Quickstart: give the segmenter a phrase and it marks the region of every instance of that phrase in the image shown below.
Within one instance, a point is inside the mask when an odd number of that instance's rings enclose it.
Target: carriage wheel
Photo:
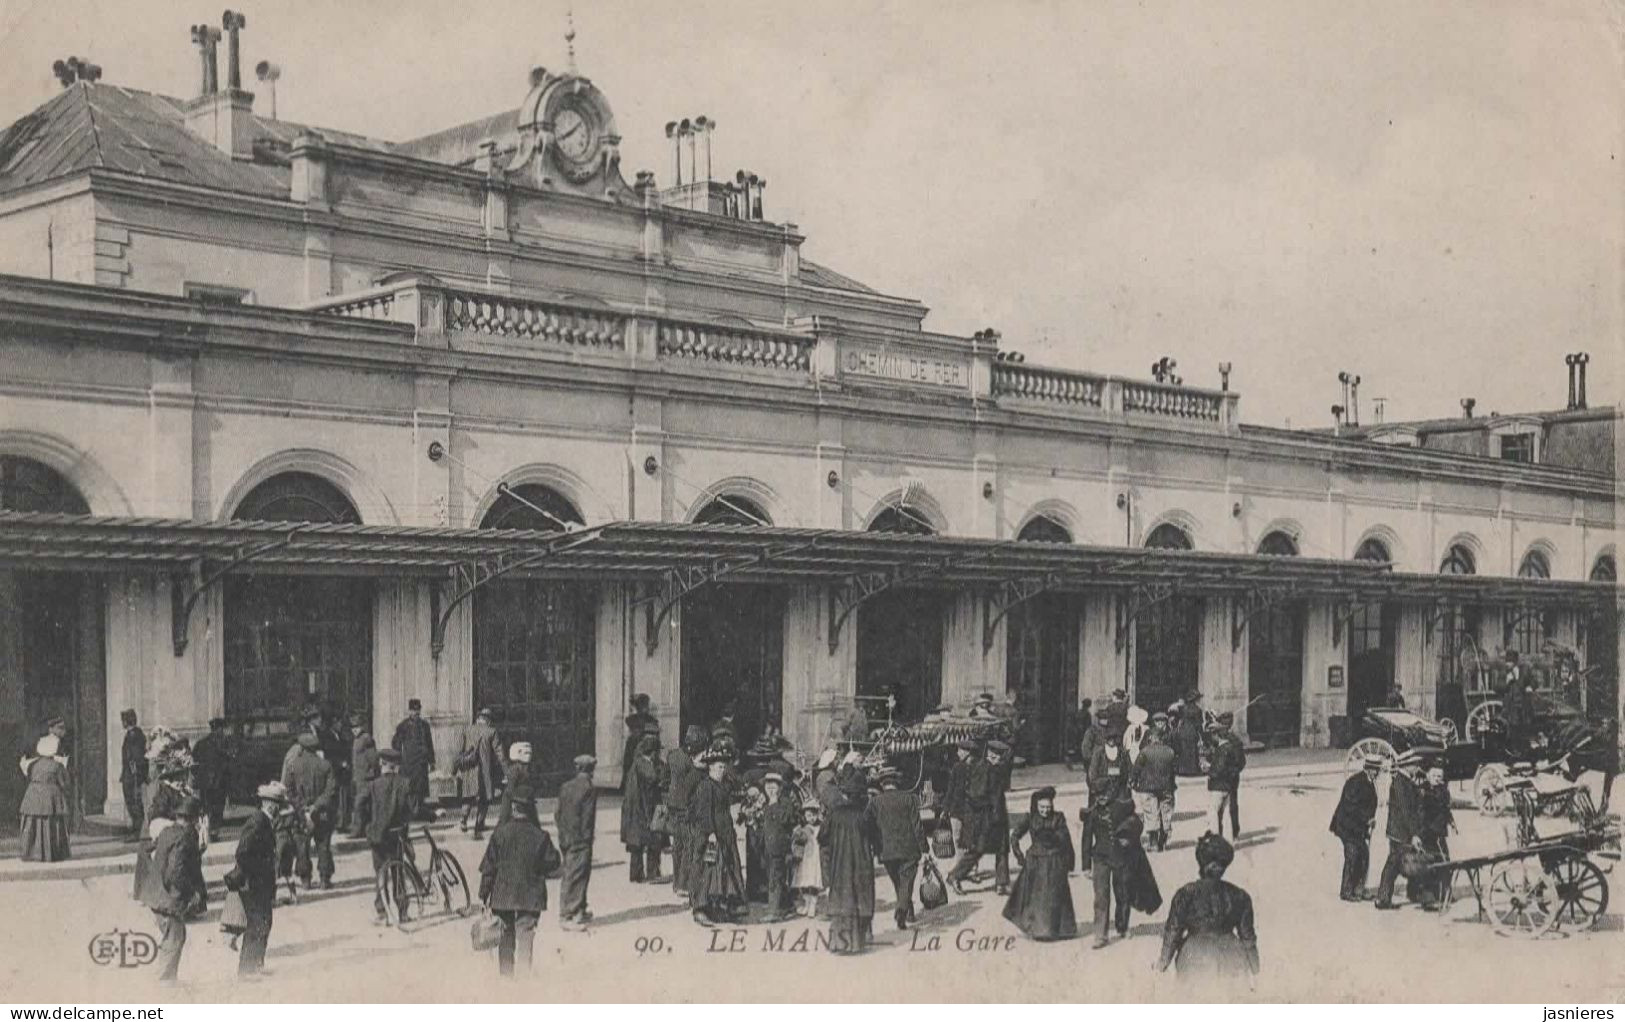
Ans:
[[[1554,925],[1556,900],[1552,883],[1537,860],[1525,858],[1497,864],[1492,871],[1487,893],[1491,916],[1502,931],[1512,935],[1531,937],[1542,935]]]
[[[1506,768],[1501,764],[1490,763],[1480,765],[1475,773],[1472,784],[1474,802],[1480,812],[1486,815],[1499,815],[1510,811],[1512,804],[1506,789]]]
[[[1571,926],[1582,930],[1592,927],[1607,909],[1609,894],[1606,878],[1597,866],[1584,857],[1575,856],[1555,863],[1546,872],[1555,894],[1555,926]]]
[[[1447,731],[1447,745],[1460,741],[1460,731],[1454,721],[1448,717],[1442,717],[1436,722]]]
[[[1468,741],[1477,741],[1488,729],[1488,725],[1493,721],[1497,721],[1501,718],[1503,710],[1502,700],[1489,699],[1474,707],[1467,717],[1465,723],[1465,735]]]
[[[1373,737],[1368,737],[1359,740],[1351,747],[1345,762],[1345,776],[1350,776],[1361,771],[1364,766],[1365,755],[1376,755],[1384,761],[1381,769],[1385,773],[1391,770],[1396,754],[1394,747],[1386,740]]]

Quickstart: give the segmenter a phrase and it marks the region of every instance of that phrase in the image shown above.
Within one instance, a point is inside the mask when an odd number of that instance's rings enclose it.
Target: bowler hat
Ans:
[[[226,719],[221,717],[215,717],[208,720],[208,725],[211,729],[224,728],[227,724]]]
[[[417,698],[411,698],[408,702],[408,711],[421,711],[422,705],[421,700]]]
[[[260,799],[281,802],[287,802],[287,794],[285,786],[279,781],[274,780],[258,786],[256,794]]]

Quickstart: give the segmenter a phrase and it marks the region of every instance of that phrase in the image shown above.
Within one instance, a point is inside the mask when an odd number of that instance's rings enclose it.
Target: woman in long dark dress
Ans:
[[[872,940],[872,924],[875,908],[875,854],[880,842],[878,831],[867,813],[868,789],[865,773],[854,765],[843,768],[838,781],[839,798],[819,832],[820,845],[828,850],[829,867],[824,877],[828,890],[824,904],[830,920],[829,951],[838,954],[854,954],[862,952]]]
[[[688,873],[691,885],[689,899],[695,922],[708,926],[737,919],[745,902],[745,889],[728,791],[724,783],[729,761],[723,751],[712,748],[699,758],[708,773],[696,786],[689,801],[689,824]]]
[[[22,767],[28,781],[20,806],[21,842],[21,858],[26,861],[54,862],[68,859],[70,855],[68,831],[70,810],[67,767],[58,757],[59,738],[48,734],[40,739],[36,746],[36,757],[25,760]]]
[[[1018,860],[1023,857],[1018,843],[1024,835],[1030,837],[1030,846],[1025,855],[1021,872],[1004,907],[1003,915],[1034,940],[1056,940],[1074,938],[1077,934],[1076,920],[1068,879],[1075,863],[1075,853],[1069,830],[1063,815],[1054,811],[1055,788],[1046,786],[1033,793],[1027,818],[1016,825],[1010,839]]]
[[[1204,713],[1201,704],[1201,694],[1193,690],[1178,704],[1178,717],[1170,737],[1176,754],[1176,773],[1180,776],[1199,776],[1202,772],[1200,755]]]
[[[1209,833],[1200,838],[1195,849],[1200,878],[1181,887],[1173,896],[1164,930],[1162,950],[1157,969],[1165,972],[1171,963],[1182,981],[1242,989],[1249,986],[1260,968],[1251,898],[1244,890],[1221,879],[1234,857],[1233,847],[1220,836]]]
[[[621,813],[620,839],[629,852],[629,878],[632,883],[661,881],[661,854],[664,843],[663,836],[650,829],[655,809],[661,798],[660,772],[656,759],[659,748],[659,737],[645,734],[639,741],[625,772]]]

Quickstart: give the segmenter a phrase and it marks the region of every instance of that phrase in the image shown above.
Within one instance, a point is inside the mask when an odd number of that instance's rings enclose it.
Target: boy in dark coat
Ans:
[[[761,810],[758,825],[767,880],[767,921],[781,921],[793,915],[790,897],[790,868],[789,859],[794,831],[799,821],[798,805],[785,795],[786,777],[776,771],[765,774],[761,781],[766,801]]]
[[[429,774],[436,762],[431,726],[421,715],[421,701],[415,697],[408,701],[408,716],[398,724],[390,746],[401,754],[401,771],[408,783],[413,797],[412,813],[415,818],[430,795]]]
[[[576,774],[560,788],[555,816],[563,858],[560,900],[561,929],[584,930],[592,917],[587,905],[596,819],[596,795],[592,775],[597,761],[592,755],[577,755],[574,761]]]
[[[145,734],[137,725],[137,713],[132,709],[125,709],[120,715],[124,730],[121,752],[121,764],[120,781],[130,825],[129,840],[141,839],[144,816],[143,789],[148,780],[148,766],[146,758],[147,742]]]
[[[899,774],[894,768],[886,768],[879,776],[880,792],[869,803],[867,811],[873,829],[879,836],[877,855],[891,881],[895,894],[894,919],[899,930],[907,929],[907,923],[915,919],[913,897],[916,875],[921,859],[929,850],[918,797],[912,793],[899,790]]]
[[[409,783],[400,773],[401,755],[394,749],[379,752],[381,774],[371,782],[356,808],[356,823],[363,831],[369,845],[374,875],[393,856],[410,853],[403,841],[412,820],[415,803]],[[374,893],[375,922],[381,924],[387,919],[381,893]]]
[[[1405,854],[1410,848],[1422,849],[1422,837],[1420,799],[1416,779],[1421,757],[1415,750],[1407,750],[1396,758],[1389,796],[1386,834],[1389,844],[1389,853],[1381,872],[1375,907],[1380,910],[1392,910],[1400,907],[1393,903],[1394,888],[1400,873]]]
[[[274,819],[285,809],[287,802],[285,789],[278,780],[258,787],[259,806],[243,826],[235,853],[234,867],[224,879],[226,888],[240,895],[246,921],[239,953],[238,976],[253,976],[262,970],[272,924],[277,882],[276,841]]]
[[[1366,885],[1369,867],[1369,844],[1378,805],[1375,783],[1383,762],[1380,757],[1369,755],[1364,758],[1362,770],[1347,778],[1330,824],[1330,830],[1343,844],[1344,858],[1339,899],[1346,901],[1364,900],[1367,896]]]
[[[499,973],[505,976],[514,975],[516,958],[522,959],[527,969],[531,966],[538,918],[547,906],[546,876],[559,865],[559,856],[546,832],[536,823],[534,802],[515,805],[507,821],[500,823],[492,833],[481,863],[480,899],[501,920],[503,928],[498,950]]]
[[[171,984],[176,981],[181,957],[187,939],[186,918],[203,906],[206,897],[201,868],[201,855],[195,823],[202,807],[196,796],[188,796],[177,806],[175,819],[162,829],[154,841],[151,863],[144,877],[141,901],[152,911],[160,933],[158,956],[160,983]]]

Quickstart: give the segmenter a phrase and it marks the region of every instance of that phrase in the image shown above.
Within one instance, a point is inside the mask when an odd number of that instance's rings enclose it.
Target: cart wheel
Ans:
[[[1451,744],[1460,740],[1460,731],[1454,721],[1448,717],[1441,717],[1437,722],[1447,733],[1447,744]]]
[[[1555,926],[1570,926],[1582,930],[1592,927],[1607,909],[1609,895],[1608,884],[1601,870],[1586,858],[1576,856],[1556,863],[1546,871],[1549,882],[1555,892]]]
[[[1382,772],[1390,771],[1396,755],[1394,747],[1386,740],[1373,737],[1368,737],[1359,740],[1351,747],[1345,762],[1345,776],[1350,776],[1363,770],[1365,756],[1372,755],[1380,757],[1383,761]]]
[[[1492,871],[1487,893],[1491,916],[1502,932],[1515,936],[1536,937],[1551,929],[1555,920],[1555,894],[1550,880],[1535,859],[1527,858],[1498,863]]]
[[[1503,708],[1502,700],[1490,699],[1476,706],[1468,715],[1465,722],[1465,734],[1468,741],[1478,740],[1487,731],[1489,723],[1501,719]]]
[[[1507,770],[1502,764],[1489,763],[1478,766],[1472,784],[1473,799],[1480,812],[1487,815],[1499,815],[1510,811],[1512,804],[1506,789]]]

